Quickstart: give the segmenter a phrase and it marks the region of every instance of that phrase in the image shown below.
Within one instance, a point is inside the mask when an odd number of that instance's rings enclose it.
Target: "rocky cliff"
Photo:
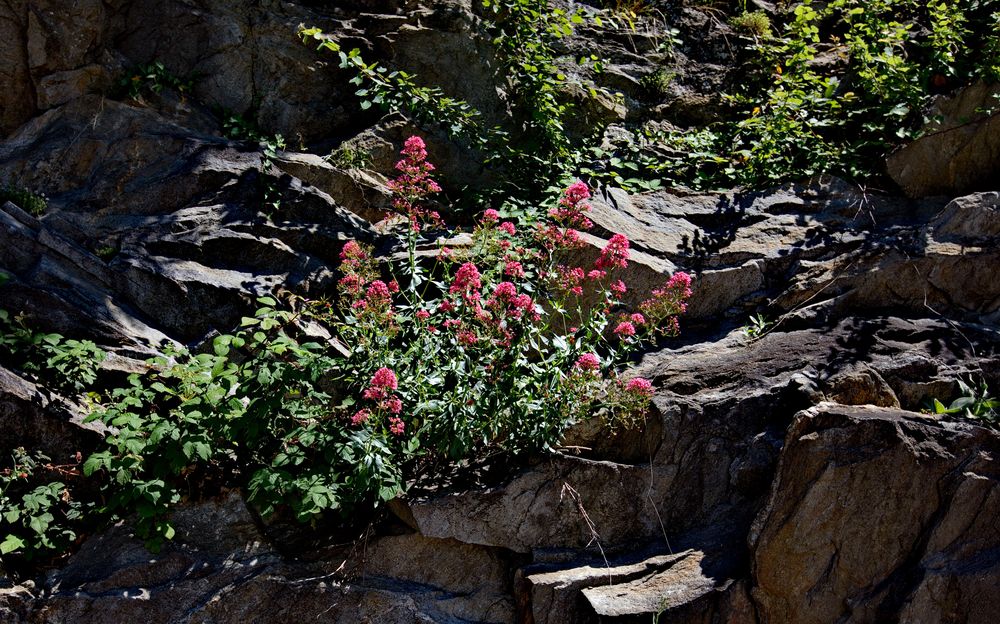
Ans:
[[[975,376],[1000,389],[1000,162],[997,117],[960,122],[965,100],[989,96],[966,91],[940,104],[955,119],[894,155],[889,165],[901,192],[879,193],[824,175],[759,191],[629,193],[607,186],[593,199],[594,245],[618,231],[627,235],[634,250],[628,285],[638,293],[680,268],[697,276],[683,337],[643,356],[637,367],[657,387],[652,410],[641,429],[612,435],[589,423],[571,430],[564,449],[476,485],[423,486],[391,505],[395,516],[359,542],[304,547],[293,529],[266,524],[235,490],[189,503],[176,512],[177,537],[154,556],[124,523],[88,536],[68,558],[30,580],[0,579],[0,622],[554,622],[641,621],[716,623],[849,622],[994,622],[1000,615],[1000,434],[959,417],[920,413],[928,398],[953,399],[959,380]],[[399,143],[411,132],[423,133],[445,180],[483,180],[492,175],[460,146],[404,117],[361,109],[346,74],[295,36],[299,24],[314,25],[499,117],[507,104],[491,65],[492,46],[479,36],[479,7],[461,0],[419,3],[141,0],[9,0],[0,7],[0,176],[46,193],[49,207],[38,216],[9,201],[0,206],[0,267],[11,279],[0,287],[0,307],[23,313],[46,330],[94,340],[111,351],[103,374],[119,378],[169,343],[196,345],[236,324],[257,296],[280,289],[309,295],[334,285],[338,252],[348,239],[386,243],[372,225],[390,205],[385,181]],[[580,31],[566,46],[599,52],[609,64],[599,80],[625,94],[622,102],[591,101],[588,113],[617,123],[644,117],[684,124],[713,114],[721,87],[736,73],[731,29],[707,10],[680,9],[679,74],[661,103],[651,107],[638,82],[654,61],[663,33]],[[101,431],[82,423],[83,407],[0,367],[1,446],[41,448],[54,457],[94,448]],[[139,100],[106,96],[131,67],[157,61],[177,76],[195,76],[190,89],[168,88]],[[287,149],[267,157],[255,143],[227,139],[219,109],[253,112],[255,124],[288,137]],[[365,161],[352,167],[317,156],[343,143],[368,153]],[[740,328],[751,313],[764,309],[777,323],[752,340]],[[280,191],[280,210],[261,211],[262,179]]]

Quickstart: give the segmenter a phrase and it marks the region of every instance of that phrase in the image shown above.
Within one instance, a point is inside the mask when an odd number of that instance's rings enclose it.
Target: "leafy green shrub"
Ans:
[[[48,552],[65,550],[76,538],[74,526],[81,517],[81,503],[74,500],[64,480],[78,478],[79,453],[75,463],[57,466],[52,464],[48,457],[38,453],[30,454],[22,448],[15,448],[8,462],[0,463],[0,563],[5,564],[12,559],[31,560]],[[58,475],[62,480],[45,482],[46,475]]]
[[[641,166],[633,177],[659,179],[696,188],[760,187],[820,173],[831,173],[861,182],[883,177],[885,157],[895,148],[918,135],[927,119],[925,114],[934,95],[982,79],[994,81],[1000,78],[1000,38],[996,34],[1000,16],[1000,2],[971,0],[919,2],[915,0],[886,0],[873,3],[856,0],[835,0],[821,3],[808,0],[796,5],[774,36],[759,37],[754,46],[755,56],[728,98],[728,119],[703,127],[651,132],[644,138],[643,153],[627,157]],[[609,156],[625,159],[626,155],[617,150]]]
[[[221,119],[222,133],[223,137],[230,140],[239,141],[245,140],[258,142],[266,140],[266,136],[255,121],[245,115],[225,110],[219,110],[218,113]]]
[[[769,16],[763,11],[754,11],[752,12],[746,12],[734,17],[730,21],[731,25],[738,31],[757,37],[765,37],[769,35],[771,31],[771,22]]]
[[[0,309],[0,362],[9,367],[17,369],[50,387],[70,393],[82,392],[96,381],[98,366],[106,358],[106,353],[90,340],[67,339],[58,334],[37,332],[29,328],[21,317],[12,317],[8,311]]]
[[[284,137],[278,133],[271,137],[260,139],[260,147],[262,156],[260,169],[262,182],[262,205],[265,212],[270,213],[278,211],[281,205],[281,195],[280,191],[269,174],[271,166],[278,156],[278,152],[282,151],[287,147]]]
[[[740,329],[748,340],[754,340],[758,339],[768,332],[775,323],[761,313],[758,313],[750,316],[748,323]]]
[[[370,153],[362,149],[345,144],[336,149],[327,157],[327,161],[338,168],[345,169],[361,169],[370,166],[372,161],[372,157]]]
[[[94,250],[95,255],[105,262],[109,262],[119,251],[114,245],[101,245]]]
[[[37,194],[23,187],[8,183],[0,185],[0,205],[4,202],[9,201],[31,214],[39,217],[47,208],[47,198],[43,195]]]
[[[678,272],[631,315],[620,308],[629,251],[626,237],[615,235],[590,267],[567,264],[568,252],[582,244],[576,230],[589,228],[586,184],[571,185],[551,212],[523,216],[518,224],[489,209],[478,221],[468,249],[441,248],[432,263],[419,262],[415,247],[424,230],[442,227],[440,217],[425,201],[438,190],[420,138],[409,138],[392,185],[395,207],[406,220],[407,259],[403,267],[379,262],[368,247],[352,241],[343,247],[338,302],[293,300],[291,309],[277,309],[277,300],[265,298],[255,316],[244,318],[240,332],[216,338],[213,353],[174,352],[153,362],[154,373],[134,377],[92,416],[113,428],[106,449],[91,456],[84,464],[84,474],[106,473],[108,512],[138,512],[142,529],[155,540],[173,535],[162,514],[202,481],[223,479],[247,487],[249,498],[265,514],[286,510],[302,521],[314,521],[330,510],[356,516],[400,494],[416,473],[461,460],[535,451],[555,444],[568,423],[597,414],[616,427],[632,423],[643,414],[653,390],[649,381],[620,377],[620,367],[647,339],[678,332],[677,318],[691,293],[689,276]]]

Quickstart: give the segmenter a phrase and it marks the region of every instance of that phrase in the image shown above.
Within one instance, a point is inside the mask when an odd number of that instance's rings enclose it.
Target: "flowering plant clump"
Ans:
[[[557,444],[565,427],[583,418],[600,415],[613,427],[635,423],[644,415],[654,390],[649,380],[621,376],[621,367],[647,340],[678,332],[677,318],[691,294],[689,275],[676,273],[635,311],[624,311],[622,277],[629,263],[629,240],[615,234],[591,264],[572,263],[568,252],[584,244],[578,230],[590,228],[587,185],[577,181],[564,191],[555,209],[515,222],[489,209],[476,222],[469,245],[418,258],[415,249],[427,223],[441,228],[440,217],[426,206],[426,199],[437,190],[421,139],[407,139],[392,187],[396,209],[407,215],[407,262],[402,266],[379,260],[367,245],[351,240],[342,249],[336,303],[292,300],[292,310],[278,310],[276,300],[264,298],[256,315],[244,319],[241,333],[216,338],[214,353],[173,353],[157,362],[152,384],[137,379],[94,415],[114,427],[109,449],[87,459],[84,472],[108,471],[110,484],[126,484],[108,500],[149,520],[149,533],[169,538],[172,530],[160,520],[164,507],[183,497],[190,481],[233,466],[263,514],[288,509],[301,520],[313,520],[325,511],[368,509],[399,494],[420,467],[494,454],[536,451]]]
[[[397,280],[404,286],[391,292],[392,304],[387,306],[382,286],[373,301],[371,290],[385,279],[370,251],[350,243],[342,264],[341,292],[346,316],[331,315],[324,319],[353,351],[339,366],[351,379],[372,381],[361,395],[365,418],[352,418],[351,425],[422,458],[459,459],[484,452],[533,450],[555,444],[566,425],[595,413],[621,423],[632,423],[644,412],[653,392],[647,379],[619,379],[619,368],[643,343],[658,335],[678,333],[677,318],[691,294],[689,275],[677,272],[635,312],[619,313],[627,288],[621,278],[629,262],[629,241],[621,234],[613,235],[591,266],[565,264],[566,252],[583,244],[578,231],[591,228],[588,186],[578,180],[564,191],[556,206],[532,222],[513,223],[491,208],[479,217],[468,249],[442,249],[430,265],[416,262],[413,255]],[[401,153],[407,158],[396,167],[403,173],[389,184],[398,197],[397,208],[406,209],[414,225],[429,212],[419,203],[438,187],[431,180],[423,142],[412,136]],[[392,375],[392,399],[384,398],[377,380],[382,375]],[[414,250],[420,227],[412,227],[408,235],[409,248]],[[435,212],[434,225],[442,225]]]
[[[441,191],[440,187],[429,175],[435,168],[432,164],[426,161],[427,153],[425,144],[420,137],[412,136],[406,140],[401,154],[405,157],[396,163],[396,169],[401,172],[399,176],[389,182],[389,188],[394,193],[393,206],[408,218],[413,230],[419,232],[422,224],[442,225],[439,213],[427,208],[421,203],[426,197]]]

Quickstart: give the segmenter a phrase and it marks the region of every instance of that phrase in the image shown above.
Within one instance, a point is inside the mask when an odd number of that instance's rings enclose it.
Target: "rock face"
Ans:
[[[948,424],[896,410],[824,404],[798,414],[789,430],[769,501],[757,519],[750,537],[755,583],[753,595],[763,621],[815,623],[837,621],[993,621],[1000,610],[1000,597],[992,590],[1000,580],[1000,564],[995,555],[1000,544],[996,520],[1000,515],[999,465],[1000,437],[977,427]]]
[[[3,263],[15,279],[5,286],[10,307],[29,312],[54,328],[88,327],[95,338],[142,353],[170,338],[191,343],[213,330],[227,331],[245,310],[250,300],[280,286],[305,292],[330,285],[340,248],[347,239],[375,240],[368,224],[342,207],[326,192],[272,168],[263,173],[260,153],[201,133],[196,129],[203,120],[195,111],[178,111],[179,118],[170,118],[148,109],[86,97],[40,116],[0,147],[0,166],[27,184],[48,180],[50,210],[39,220],[9,205],[0,215],[5,227],[0,233]],[[271,184],[282,197],[280,211],[264,204],[260,193]],[[129,158],[112,167],[113,154],[129,154]],[[342,196],[346,189],[342,183],[327,188]],[[302,167],[304,175],[326,163]],[[174,306],[176,300],[187,300],[191,307]],[[80,320],[97,317],[99,325]],[[327,181],[314,174],[316,184]]]
[[[154,556],[123,525],[88,541],[67,566],[47,577],[48,595],[36,611],[20,611],[29,622],[132,621],[140,614],[148,622],[209,621],[222,623],[300,621],[307,619],[336,622],[378,622],[398,623],[450,621],[512,622],[513,605],[505,591],[505,558],[485,549],[410,536],[384,537],[370,543],[367,552],[329,551],[327,562],[288,562],[268,544],[238,495],[228,494],[208,503],[180,512],[174,517],[179,537]],[[0,608],[6,621],[21,622],[16,613],[32,600],[30,595],[9,591],[0,594]],[[425,558],[432,553],[437,565],[428,568]],[[387,569],[395,576],[383,576]]]
[[[995,97],[1000,91],[999,86],[978,83],[949,98],[942,98],[930,115],[939,119],[929,124],[924,130],[922,137],[898,150],[888,159],[888,170],[893,179],[908,195],[915,197],[962,194],[972,191],[995,190],[1000,171],[1000,115],[995,112],[983,113],[983,109],[991,112],[995,107]]]
[[[996,115],[960,123],[990,94],[974,89],[940,105],[946,122],[893,157],[889,168],[911,199],[874,194],[826,176],[754,193],[597,192],[581,261],[592,260],[613,232],[630,238],[633,264],[626,278],[633,304],[679,269],[695,274],[695,291],[681,337],[642,356],[636,372],[656,385],[653,408],[639,430],[612,433],[593,421],[570,430],[563,447],[476,486],[420,484],[363,541],[308,550],[256,516],[236,490],[185,505],[176,512],[177,539],[151,554],[126,523],[86,537],[69,559],[22,585],[0,576],[0,622],[526,622],[648,622],[740,624],[799,622],[991,622],[999,620],[1000,436],[967,420],[919,414],[928,399],[953,400],[961,378],[1000,387],[1000,196],[996,191]],[[24,313],[43,329],[93,339],[115,353],[104,367],[119,376],[168,343],[197,345],[215,331],[228,331],[259,295],[281,288],[310,296],[331,289],[342,243],[358,238],[393,251],[372,225],[390,204],[385,182],[404,137],[418,131],[408,119],[360,110],[348,74],[295,39],[300,22],[336,32],[341,41],[473,103],[491,123],[506,113],[504,76],[497,76],[490,42],[468,36],[480,26],[479,2],[266,1],[10,0],[0,4],[0,176],[48,195],[48,209],[36,216],[9,202],[0,206],[0,307]],[[596,51],[609,61],[599,84],[625,93],[620,102],[578,93],[581,112],[570,132],[584,132],[594,117],[632,123],[660,116],[682,125],[711,120],[723,104],[716,95],[736,76],[728,26],[691,6],[668,16],[683,26],[683,38],[664,49],[661,33],[611,29],[599,39],[585,26],[562,43],[573,60]],[[84,409],[0,366],[0,453],[20,444],[60,457],[93,447],[101,431],[81,425]],[[177,77],[201,76],[187,94],[170,90],[123,102],[105,96],[135,65],[159,60]],[[420,131],[445,179],[484,185],[493,174],[472,154],[433,131]],[[266,158],[258,143],[223,139],[220,114],[213,106],[241,114],[288,139],[288,150]],[[664,93],[652,94],[639,81],[669,56],[679,70]],[[753,341],[740,328],[754,312],[775,321]],[[362,157],[354,163],[321,156],[340,143]],[[463,72],[443,71],[442,58]]]

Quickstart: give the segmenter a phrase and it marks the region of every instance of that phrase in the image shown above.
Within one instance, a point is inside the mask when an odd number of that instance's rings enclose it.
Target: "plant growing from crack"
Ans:
[[[154,373],[134,376],[91,416],[113,427],[105,449],[86,458],[84,474],[105,476],[105,513],[138,512],[140,530],[156,544],[174,534],[165,512],[206,480],[242,485],[262,514],[287,513],[304,522],[316,522],[330,512],[346,517],[366,513],[405,491],[414,478],[453,463],[534,452],[556,444],[566,426],[595,415],[613,426],[631,426],[644,412],[654,389],[649,381],[623,374],[630,355],[656,336],[676,334],[691,291],[689,276],[677,272],[631,314],[621,309],[630,243],[616,234],[589,266],[571,263],[572,251],[582,245],[579,230],[588,228],[589,188],[578,182],[565,189],[558,206],[515,221],[489,209],[477,220],[469,247],[454,250],[442,245],[432,259],[417,257],[417,240],[443,224],[426,200],[438,191],[423,141],[411,136],[404,147],[393,184],[394,206],[405,220],[406,261],[401,265],[379,261],[368,246],[350,240],[341,251],[341,277],[335,302],[292,298],[284,310],[271,298],[233,334],[215,338],[213,353],[172,352],[152,362]],[[324,326],[325,341],[308,338],[303,328],[307,323]]]
[[[997,426],[1000,419],[1000,398],[991,395],[989,388],[985,381],[977,383],[960,379],[956,381],[959,389],[959,396],[946,406],[938,398],[932,398],[926,412],[941,415],[960,415],[970,419],[977,420],[989,426]]]

